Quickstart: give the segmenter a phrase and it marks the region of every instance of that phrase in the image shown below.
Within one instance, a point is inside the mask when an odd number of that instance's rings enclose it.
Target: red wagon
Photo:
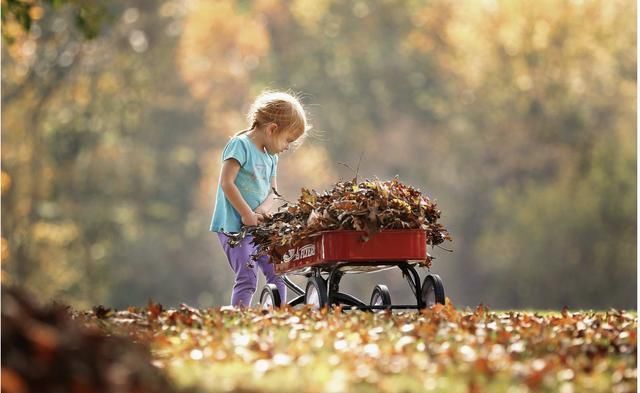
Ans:
[[[383,230],[366,238],[366,233],[362,231],[337,231],[324,231],[292,245],[276,249],[273,258],[282,261],[274,266],[277,274],[281,275],[287,287],[297,295],[288,304],[292,306],[307,304],[320,308],[327,306],[340,305],[365,310],[396,309],[421,309],[438,303],[445,304],[445,295],[442,280],[437,274],[426,274],[422,282],[415,267],[424,267],[427,256],[426,232],[422,230]],[[401,269],[403,274],[416,298],[416,304],[392,304],[389,290],[386,285],[379,284],[374,288],[369,304],[351,295],[339,291],[339,286],[342,276],[347,273],[358,273],[379,271],[395,267]],[[260,302],[263,307],[280,306],[282,302],[275,284],[266,284],[260,295]],[[302,289],[288,278],[287,274],[304,275],[307,279],[306,289]]]

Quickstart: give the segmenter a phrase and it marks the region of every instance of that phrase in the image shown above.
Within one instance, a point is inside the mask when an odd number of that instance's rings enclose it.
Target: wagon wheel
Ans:
[[[435,274],[428,274],[425,278],[421,290],[421,297],[422,307],[432,307],[437,303],[445,305],[445,295],[443,283],[439,275]]]
[[[389,290],[387,286],[382,284],[378,284],[374,289],[372,293],[370,304],[372,306],[391,306],[391,299]],[[372,311],[381,311],[383,309],[376,309]]]
[[[263,289],[260,296],[260,303],[262,307],[266,309],[271,308],[275,308],[280,307],[281,303],[281,298],[278,290],[276,284],[266,284]]]
[[[320,309],[326,306],[328,302],[327,288],[325,282],[321,277],[314,276],[309,279],[306,287],[305,298],[305,304],[312,305],[314,309]]]

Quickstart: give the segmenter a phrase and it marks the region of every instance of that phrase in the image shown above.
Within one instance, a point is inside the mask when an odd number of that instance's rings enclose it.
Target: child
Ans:
[[[264,214],[268,213],[274,204],[278,155],[295,143],[299,144],[308,131],[306,116],[303,107],[297,99],[289,94],[280,92],[265,92],[258,97],[249,110],[248,117],[250,128],[234,135],[224,148],[222,155],[222,166],[210,230],[217,233],[235,277],[231,300],[231,305],[239,307],[248,307],[256,290],[257,280],[256,270],[250,259],[256,248],[251,242],[252,237],[248,236],[238,245],[231,249],[228,243],[228,237],[222,232],[231,233],[239,232],[243,225],[252,226],[258,224]],[[256,261],[266,278],[267,282],[277,286],[282,301],[286,302],[286,287],[281,277],[277,276],[267,256],[263,256]]]

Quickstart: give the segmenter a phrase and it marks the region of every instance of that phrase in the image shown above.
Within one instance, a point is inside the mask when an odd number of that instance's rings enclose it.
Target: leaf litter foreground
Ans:
[[[124,311],[102,309],[76,314],[76,318],[86,325],[97,326],[109,334],[128,335],[136,341],[148,343],[152,350],[154,366],[164,370],[177,385],[190,391],[215,392],[233,391],[252,392],[414,392],[431,391],[454,392],[582,392],[635,392],[637,385],[637,315],[622,311],[533,313],[525,312],[492,312],[481,305],[474,310],[458,310],[450,304],[416,312],[399,313],[328,310],[313,311],[307,308],[270,310],[251,309],[241,310],[228,308],[199,310],[184,305],[179,309],[164,310],[160,305],[150,303],[149,307]]]

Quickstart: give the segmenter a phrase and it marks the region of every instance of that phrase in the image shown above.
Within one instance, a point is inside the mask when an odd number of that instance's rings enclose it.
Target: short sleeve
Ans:
[[[271,179],[275,177],[277,173],[278,160],[279,160],[277,155],[274,155],[273,158],[273,163],[271,175],[270,177]]]
[[[222,161],[232,158],[238,161],[241,166],[244,166],[247,160],[247,151],[246,147],[240,138],[234,136],[227,144],[224,149],[222,155]]]

